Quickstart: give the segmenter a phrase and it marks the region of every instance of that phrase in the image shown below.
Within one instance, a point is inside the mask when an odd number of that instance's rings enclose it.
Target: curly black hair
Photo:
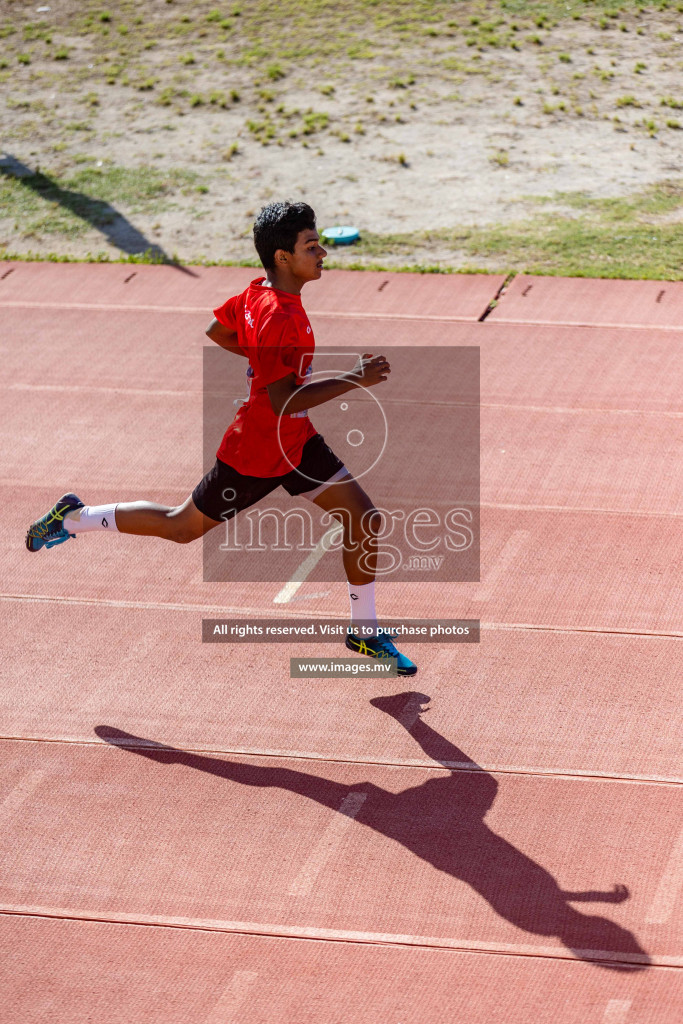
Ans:
[[[305,229],[316,230],[316,220],[314,210],[304,202],[293,203],[285,201],[271,203],[261,209],[254,223],[253,230],[254,243],[259,257],[265,269],[273,269],[275,252],[279,249],[292,253],[299,233]]]

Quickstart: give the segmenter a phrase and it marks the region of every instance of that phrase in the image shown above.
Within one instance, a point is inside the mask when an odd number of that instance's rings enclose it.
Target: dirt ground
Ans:
[[[335,260],[399,265],[421,261],[458,267],[465,258],[454,240],[422,239],[423,232],[505,223],[538,211],[532,197],[556,196],[553,208],[565,210],[561,193],[582,193],[589,197],[623,196],[681,175],[683,102],[683,4],[642,8],[629,3],[605,14],[605,4],[567,3],[565,16],[538,22],[538,11],[558,5],[479,3],[434,4],[443,14],[431,36],[380,29],[370,20],[351,29],[362,56],[349,58],[349,51],[281,59],[277,39],[259,37],[259,4],[244,4],[231,29],[220,27],[208,4],[150,2],[109,5],[105,22],[99,5],[49,2],[0,3],[0,25],[5,25],[0,90],[5,177],[29,176],[38,169],[64,190],[79,169],[99,170],[104,183],[112,168],[138,169],[140,176],[187,171],[187,185],[161,187],[158,194],[143,200],[129,186],[108,200],[113,211],[105,230],[81,214],[68,229],[56,229],[47,216],[23,209],[12,193],[0,214],[0,252],[114,256],[151,246],[187,261],[238,260],[253,257],[250,224],[259,206],[277,197],[304,198],[317,210],[319,225],[353,224],[369,236],[386,236],[369,251],[336,249]],[[393,253],[391,235],[415,234],[414,251]],[[97,177],[82,192],[97,198]],[[69,56],[54,57],[61,43]],[[171,33],[184,23],[187,35]],[[321,20],[320,33],[334,30]],[[83,28],[84,11],[92,21]]]

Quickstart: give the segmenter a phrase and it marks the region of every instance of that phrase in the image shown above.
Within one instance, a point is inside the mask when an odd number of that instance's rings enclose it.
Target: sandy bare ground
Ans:
[[[377,236],[498,223],[523,218],[536,208],[530,198],[580,191],[594,198],[625,195],[682,174],[683,130],[676,128],[683,107],[683,15],[676,7],[639,13],[629,4],[602,29],[596,20],[604,5],[574,4],[583,16],[536,28],[526,12],[515,17],[517,46],[468,45],[466,9],[500,9],[500,4],[458,4],[458,25],[435,36],[376,45],[374,55],[360,60],[282,61],[283,77],[269,80],[266,67],[273,59],[242,61],[239,34],[222,41],[210,21],[205,34],[190,41],[164,35],[168,19],[190,10],[198,19],[206,4],[150,2],[136,5],[161,38],[156,46],[127,57],[111,51],[111,43],[73,32],[69,4],[52,0],[51,10],[35,13],[36,4],[0,3],[1,21],[19,30],[2,40],[7,54],[1,101],[3,151],[25,167],[61,181],[81,167],[184,169],[196,175],[194,187],[172,189],[157,202],[144,204],[125,194],[111,203],[120,220],[105,233],[85,223],[66,235],[29,222],[10,208],[0,215],[0,244],[10,252],[105,253],[113,258],[126,248],[126,232],[187,261],[244,259],[254,255],[249,230],[255,211],[276,197],[304,198],[316,208],[321,226],[349,222]],[[389,239],[382,255],[384,263],[427,262],[459,266],[458,242],[421,244],[418,239],[413,255],[392,255]],[[52,43],[20,39],[22,25],[39,21],[53,30]],[[131,23],[130,4],[110,5],[111,25]],[[117,59],[129,70],[108,85],[105,71]],[[305,112],[327,115],[327,122],[305,132]],[[61,38],[69,51],[68,60],[49,59]],[[336,250],[336,259],[358,260],[357,252]],[[31,49],[30,63],[21,63],[17,54]],[[146,75],[155,85],[141,90]],[[191,49],[194,63],[181,63]],[[209,99],[218,90],[225,100]]]

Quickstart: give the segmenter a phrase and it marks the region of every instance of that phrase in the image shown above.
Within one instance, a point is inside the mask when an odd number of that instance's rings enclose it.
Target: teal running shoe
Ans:
[[[399,652],[392,641],[398,635],[384,630],[379,630],[376,636],[361,638],[353,633],[347,633],[345,644],[347,648],[361,654],[378,659],[395,658],[397,662],[397,675],[414,675],[417,671],[417,666],[409,659]]]
[[[61,497],[57,503],[42,517],[30,525],[26,535],[26,546],[29,551],[39,551],[43,546],[50,548],[76,536],[64,527],[64,516],[69,512],[84,507],[84,503],[72,492]]]

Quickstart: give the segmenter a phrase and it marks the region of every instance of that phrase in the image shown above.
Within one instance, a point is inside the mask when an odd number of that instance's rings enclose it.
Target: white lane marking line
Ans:
[[[102,910],[86,910],[82,908],[0,903],[0,913],[121,924],[134,924],[236,933],[351,942],[365,944],[388,944],[431,947],[445,949],[467,950],[485,953],[535,956],[565,960],[592,960],[674,967],[683,967],[683,956],[655,955],[648,957],[643,954],[621,953],[606,950],[578,949],[575,956],[569,955],[565,947],[558,945],[547,946],[531,943],[511,943],[489,942],[458,938],[450,935],[433,936],[414,934],[378,933],[276,923],[187,917],[139,913],[125,913]]]
[[[344,530],[340,523],[328,529],[316,546],[307,556],[295,571],[292,577],[273,599],[273,603],[281,604],[290,602],[298,590],[321,558],[329,549],[327,543],[333,544]]]
[[[144,305],[101,303],[57,303],[7,300],[0,302],[0,308],[13,308],[67,310],[81,310],[127,312],[137,312],[206,314],[209,306],[195,307],[171,307],[156,305]],[[323,311],[307,310],[308,317],[369,320],[454,322],[477,323],[476,317],[431,314],[404,314],[376,312]]]
[[[43,780],[45,773],[41,770],[35,770],[27,773],[23,778],[6,796],[0,805],[0,820],[11,815],[15,811],[25,803],[35,791]]]
[[[683,513],[675,511],[661,511],[589,507],[561,505],[527,504],[482,501],[479,506],[483,508],[509,510],[527,512],[556,512],[572,514],[578,513],[583,514],[588,514],[630,517],[663,518],[680,518]],[[22,481],[11,481],[11,485],[20,486]],[[395,498],[396,502],[401,499]]]
[[[632,1004],[632,1000],[626,1000],[612,999],[608,1001],[603,1017],[603,1024],[623,1024],[626,1020],[627,1015]]]
[[[206,1020],[206,1024],[237,1024],[238,1019],[235,1015],[240,1009],[258,977],[258,973],[253,971],[235,971],[230,981],[215,1004]]]
[[[54,603],[72,605],[98,606],[139,610],[154,610],[227,614],[239,616],[250,615],[261,615],[272,618],[272,609],[267,607],[230,606],[220,605],[205,605],[186,603],[172,603],[148,601],[134,601],[119,599],[106,599],[82,597],[70,595],[0,594],[0,601],[13,601],[23,603]],[[339,613],[316,612],[321,618],[340,618]],[[301,619],[301,612],[295,611],[283,610],[291,619]]]
[[[622,323],[612,322],[589,323],[580,321],[557,321],[536,319],[532,321],[517,319],[509,319],[499,315],[496,319],[487,318],[487,323],[533,328],[538,326],[588,328],[599,330],[608,329],[620,329],[644,331],[681,331],[680,325],[632,323],[626,322]]]
[[[319,875],[329,859],[336,851],[349,828],[366,800],[367,794],[355,791],[348,794],[342,802],[336,815],[326,828],[319,841],[306,860],[299,873],[289,889],[289,894],[293,896],[301,896],[309,894]]]
[[[403,398],[383,398],[383,403],[402,406],[410,405],[452,408],[487,408],[506,409],[514,411],[533,411],[566,414],[583,414],[587,413],[618,414],[645,416],[662,416],[672,418],[683,418],[683,412],[660,409],[639,409],[599,407],[563,407],[514,403],[473,402],[415,399]],[[108,393],[173,397],[177,396],[214,394],[218,397],[225,397],[221,392],[208,392],[199,388],[193,389],[180,388],[172,389],[158,389],[154,387],[140,388],[112,385],[106,386],[82,384],[72,384],[0,383],[0,389],[7,391],[43,392]]]
[[[199,313],[206,314],[208,307],[190,307],[181,306],[177,307],[141,304],[111,303],[47,302],[43,303],[24,300],[5,300],[0,302],[0,308],[13,308],[67,310],[82,310],[128,312],[182,313],[194,314]]]
[[[233,756],[288,758],[299,760],[328,761],[340,761],[345,764],[393,767],[457,770],[472,773],[474,763],[443,760],[438,762],[424,758],[400,759],[387,757],[374,758],[369,755],[361,758],[350,755],[332,757],[324,752],[289,748],[249,747],[232,746],[228,748],[214,745],[193,745],[183,747],[184,752]],[[575,781],[604,781],[631,784],[679,786],[683,784],[683,776],[639,775],[626,775],[576,769],[554,769],[543,766],[485,763],[476,770],[502,775],[543,776]],[[100,746],[150,747],[149,741],[126,741],[89,739],[83,735],[76,737],[53,736],[49,737],[38,737],[5,733],[0,736],[0,740],[32,744],[39,743],[70,744]]]
[[[679,834],[663,873],[645,921],[649,924],[664,924],[669,920],[683,885],[683,828]]]
[[[255,615],[271,616],[272,608],[239,606],[201,605],[197,604],[88,598],[69,595],[51,595],[16,593],[0,593],[0,601],[23,603],[54,603],[66,605],[98,606],[142,610],[152,610],[233,614],[238,616]],[[613,635],[651,639],[683,637],[683,631],[661,631],[592,626],[570,626],[539,623],[511,623],[480,620],[481,631],[530,631],[554,633]],[[383,619],[395,622],[410,622],[418,616],[395,615],[385,614]],[[321,618],[338,619],[343,616],[342,612],[331,612],[316,610],[316,616]],[[302,619],[301,611],[297,610],[282,609],[282,614],[293,619]]]
[[[478,601],[488,601],[493,595],[496,585],[518,556],[530,536],[530,531],[517,530],[506,541],[500,553],[474,595],[474,599]]]
[[[106,394],[110,393],[140,396],[153,396],[174,397],[192,395],[198,396],[204,394],[201,389],[174,389],[138,388],[111,386],[36,384],[23,384],[16,383],[3,386],[2,390],[29,392],[65,392]]]

